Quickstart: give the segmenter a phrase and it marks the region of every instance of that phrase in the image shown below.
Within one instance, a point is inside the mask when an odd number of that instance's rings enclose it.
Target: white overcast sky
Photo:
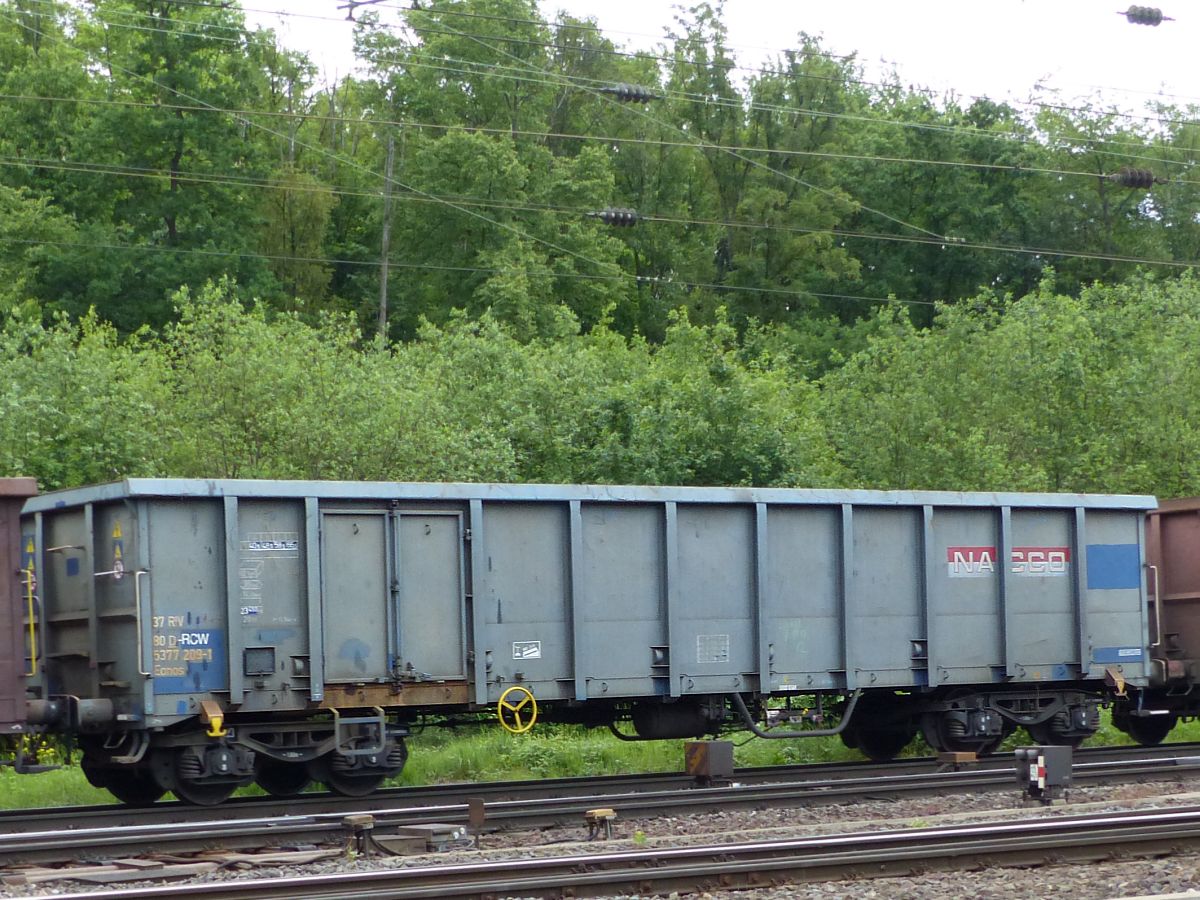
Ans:
[[[1159,0],[1158,5],[1174,19],[1155,27],[1132,25],[1115,12],[1130,5],[1124,0],[727,0],[724,15],[730,43],[740,64],[755,66],[774,52],[794,45],[800,31],[821,36],[824,49],[837,54],[857,52],[871,79],[894,65],[903,83],[971,96],[984,94],[1000,100],[1026,100],[1037,82],[1059,91],[1064,100],[1101,97],[1126,109],[1137,109],[1162,91],[1178,104],[1200,103],[1200,66],[1195,62],[1200,41],[1200,0]],[[329,76],[347,74],[352,64],[351,25],[337,7],[345,0],[243,0],[250,23],[274,28],[285,45],[308,51]],[[544,15],[551,18],[560,10],[597,20],[604,33],[625,49],[649,49],[663,39],[664,30],[673,23],[678,3],[664,0],[538,0]],[[383,9],[385,21],[398,15]],[[1156,0],[1138,0],[1144,6]]]

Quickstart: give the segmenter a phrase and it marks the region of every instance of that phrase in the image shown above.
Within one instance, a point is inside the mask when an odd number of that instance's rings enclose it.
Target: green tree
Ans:
[[[331,212],[337,201],[329,188],[310,175],[286,167],[271,183],[272,190],[264,192],[263,219],[260,246],[261,252],[269,257],[268,264],[291,302],[285,305],[298,311],[314,313],[322,309],[333,272],[321,259]]]
[[[121,340],[114,329],[90,313],[77,324],[60,317],[53,325],[43,327],[38,316],[19,314],[8,317],[0,334],[0,473],[35,476],[43,490],[74,486],[128,476],[159,474],[174,434],[158,415],[166,402],[165,369],[145,333]]]

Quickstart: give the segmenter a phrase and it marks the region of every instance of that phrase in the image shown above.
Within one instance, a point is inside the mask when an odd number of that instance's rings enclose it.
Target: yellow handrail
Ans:
[[[21,569],[25,576],[30,651],[30,670],[24,673],[27,677],[36,675],[38,668],[38,650],[36,637],[35,614],[35,601],[36,597],[34,592],[35,582],[34,568]]]

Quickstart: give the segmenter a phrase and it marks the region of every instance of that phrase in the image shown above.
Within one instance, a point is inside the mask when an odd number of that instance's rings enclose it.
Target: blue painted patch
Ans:
[[[80,570],[80,562],[78,558],[74,557],[68,557],[66,560],[65,571],[67,576],[75,576],[79,574]]]
[[[186,715],[188,705],[186,700],[181,699],[176,702],[176,715]]]
[[[1143,648],[1139,647],[1103,647],[1093,649],[1092,660],[1096,663],[1131,663],[1144,661],[1145,655]]]
[[[155,650],[179,650],[178,658],[153,659],[154,694],[192,694],[228,690],[228,667],[225,635],[222,629],[189,628],[185,630],[176,629],[156,630],[155,634],[165,636],[168,640],[168,647]],[[195,651],[207,655],[206,651],[211,651],[211,658],[194,661],[187,659],[187,651]]]
[[[1053,665],[1051,677],[1054,680],[1064,680],[1070,678],[1070,671],[1068,666],[1064,664]]]
[[[1089,590],[1139,589],[1142,582],[1140,548],[1138,544],[1096,544],[1087,546],[1087,586]]]
[[[370,647],[364,642],[356,638],[350,638],[342,643],[338,652],[338,658],[352,661],[354,666],[361,672],[367,672],[367,659],[370,654]]]
[[[280,628],[278,629],[260,629],[257,633],[259,643],[264,644],[280,644],[284,643],[292,638],[296,635],[296,629],[292,628]]]

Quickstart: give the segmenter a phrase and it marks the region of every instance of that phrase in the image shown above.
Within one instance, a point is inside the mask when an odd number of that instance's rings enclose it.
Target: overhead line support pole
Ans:
[[[378,317],[378,334],[381,341],[386,341],[388,334],[388,285],[391,218],[392,182],[395,144],[394,135],[389,134],[385,171],[384,200],[381,245],[380,280],[380,293]]]

